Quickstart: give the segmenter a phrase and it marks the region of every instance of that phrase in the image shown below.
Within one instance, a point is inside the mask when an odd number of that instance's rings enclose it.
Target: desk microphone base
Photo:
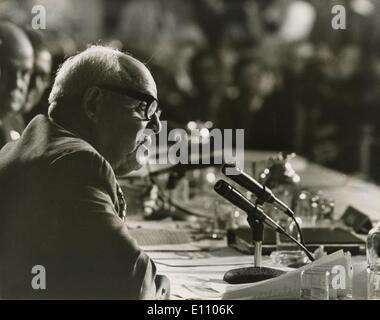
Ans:
[[[247,220],[250,226],[252,233],[252,238],[255,245],[254,262],[254,266],[250,267],[240,268],[231,270],[225,273],[223,280],[231,284],[235,284],[252,283],[274,278],[281,275],[285,273],[285,271],[264,267],[261,266],[262,252],[263,230],[264,229],[263,222],[255,219],[254,215],[248,215]]]
[[[252,283],[261,281],[274,278],[283,274],[287,272],[279,270],[265,267],[247,267],[245,268],[240,268],[231,270],[225,273],[223,280],[231,284],[235,284]]]

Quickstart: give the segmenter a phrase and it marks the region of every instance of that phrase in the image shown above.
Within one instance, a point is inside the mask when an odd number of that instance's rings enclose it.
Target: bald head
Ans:
[[[33,57],[33,49],[31,44],[26,34],[19,28],[15,25],[9,22],[0,22],[0,60],[7,59],[11,56],[15,59],[29,59]]]
[[[151,91],[146,93],[151,95],[157,98],[157,91],[156,87],[155,82],[150,72],[145,65],[136,59],[128,55],[121,54],[119,58],[119,62],[123,73],[129,74],[129,79],[131,82],[125,84],[138,90],[152,89]]]
[[[82,96],[88,88],[96,86],[107,85],[115,86],[121,88],[130,88],[142,91],[155,97],[157,94],[154,79],[145,65],[136,59],[113,48],[98,46],[94,46],[66,60],[57,73],[52,90],[49,97],[49,102],[52,104],[59,102],[62,98],[72,97],[76,98]]]
[[[22,107],[25,100],[33,65],[33,48],[25,33],[20,28],[9,22],[1,22],[0,25],[0,107],[0,117],[1,117],[10,112],[18,112]]]

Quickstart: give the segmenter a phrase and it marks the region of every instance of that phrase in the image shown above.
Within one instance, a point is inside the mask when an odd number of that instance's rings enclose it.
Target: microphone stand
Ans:
[[[256,219],[254,219],[254,215],[248,213],[247,221],[251,229],[254,246],[254,267],[249,267],[241,268],[230,270],[226,272],[223,279],[227,282],[232,284],[236,284],[258,282],[263,280],[272,279],[287,272],[276,269],[261,266],[262,260],[262,249],[263,233],[264,227],[263,222]],[[259,205],[263,205],[258,200],[255,204],[255,209]]]

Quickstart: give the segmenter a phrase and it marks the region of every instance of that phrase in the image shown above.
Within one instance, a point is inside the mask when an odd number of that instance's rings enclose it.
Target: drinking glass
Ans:
[[[300,277],[301,277],[300,286],[300,300],[329,300],[330,294],[330,272],[322,268],[318,268],[314,267],[314,268],[302,271]]]

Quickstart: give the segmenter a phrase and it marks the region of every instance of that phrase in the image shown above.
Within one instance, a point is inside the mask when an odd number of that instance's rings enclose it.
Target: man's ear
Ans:
[[[84,95],[82,99],[82,107],[85,114],[88,119],[92,122],[96,124],[97,123],[100,116],[102,98],[103,98],[101,90],[97,87],[91,87],[86,90]]]

